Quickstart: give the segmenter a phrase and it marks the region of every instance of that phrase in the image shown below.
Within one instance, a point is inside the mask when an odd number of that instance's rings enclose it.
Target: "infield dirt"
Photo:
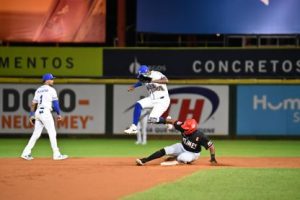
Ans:
[[[49,158],[37,158],[31,161],[26,161],[22,159],[12,158],[6,158],[0,159],[0,199],[23,200],[50,200],[57,199],[72,200],[87,199],[91,200],[108,199],[117,199],[130,194],[148,189],[156,185],[163,183],[170,182],[199,170],[205,169],[250,167],[251,168],[300,168],[300,158],[236,158],[223,157],[218,159],[219,164],[216,166],[209,165],[208,158],[202,158],[190,165],[166,166],[160,166],[161,159],[148,163],[144,166],[135,166],[135,158],[72,158],[61,161],[54,161]]]

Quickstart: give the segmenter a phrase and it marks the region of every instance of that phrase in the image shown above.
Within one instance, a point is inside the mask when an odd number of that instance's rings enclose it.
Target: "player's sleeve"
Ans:
[[[210,148],[213,144],[211,140],[205,135],[203,134],[201,138],[200,145],[201,143],[201,146],[205,147],[206,150]]]
[[[180,121],[175,121],[173,125],[174,125],[174,128],[182,133],[184,132],[184,129],[180,126],[184,123]]]
[[[58,98],[56,90],[55,90],[53,87],[51,91],[52,101],[54,101],[58,100]]]

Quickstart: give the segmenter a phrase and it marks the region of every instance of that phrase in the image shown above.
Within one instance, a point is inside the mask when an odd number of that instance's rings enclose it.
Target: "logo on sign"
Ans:
[[[194,118],[198,122],[204,123],[213,117],[219,106],[220,102],[219,97],[216,92],[210,89],[201,87],[183,87],[179,88],[170,89],[169,92],[171,99],[170,105],[168,109],[163,115],[165,117],[175,112],[172,112],[172,108],[177,107],[179,108],[177,115],[176,113],[178,121],[183,121],[188,118]],[[206,105],[206,103],[210,103],[211,108],[207,114],[204,114],[203,110]],[[123,112],[127,112],[134,108],[134,105],[132,105]],[[176,95],[183,95],[183,98],[176,97]]]
[[[129,70],[131,74],[138,74],[138,71],[141,65],[137,58],[135,57],[133,62],[129,64]],[[151,69],[149,70],[153,70],[162,72],[167,70],[167,69],[166,65],[150,65],[146,63],[142,63],[146,65]]]

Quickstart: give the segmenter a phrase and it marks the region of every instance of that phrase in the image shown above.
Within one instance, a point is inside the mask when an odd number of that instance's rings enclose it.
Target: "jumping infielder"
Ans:
[[[57,120],[61,120],[62,118],[60,114],[60,109],[57,95],[56,90],[52,87],[54,83],[54,78],[52,74],[43,74],[43,85],[38,88],[35,93],[34,97],[32,101],[30,116],[30,122],[34,127],[34,131],[27,145],[23,151],[21,158],[28,160],[32,160],[33,158],[31,154],[32,149],[37,141],[41,135],[43,128],[45,127],[48,133],[53,153],[53,160],[63,160],[69,157],[61,154],[57,145],[56,132],[53,117],[51,113],[52,109],[57,113]]]
[[[205,147],[205,149],[209,149],[211,158],[210,161],[213,164],[217,164],[215,157],[215,149],[214,144],[210,141],[208,137],[198,130],[197,129],[197,123],[195,119],[188,119],[183,122],[175,120],[169,119],[160,118],[160,123],[169,124],[173,124],[174,128],[180,131],[182,136],[182,140],[181,143],[177,143],[170,146],[165,147],[149,156],[141,159],[136,159],[136,164],[141,166],[150,161],[164,156],[166,155],[171,156],[175,159],[174,161],[164,162],[160,165],[176,165],[180,163],[189,164],[198,159],[200,155],[201,150],[201,146]]]
[[[139,69],[138,73],[138,77],[139,81],[133,85],[129,87],[128,91],[131,92],[136,88],[145,85],[149,94],[149,96],[140,100],[136,102],[134,109],[133,116],[133,120],[132,124],[128,129],[124,130],[125,133],[130,134],[137,134],[137,125],[139,121],[141,114],[142,109],[148,108],[152,109],[149,116],[148,121],[150,123],[158,123],[161,116],[168,108],[170,103],[170,100],[167,87],[168,80],[167,77],[160,72],[149,69],[146,65],[142,65]]]

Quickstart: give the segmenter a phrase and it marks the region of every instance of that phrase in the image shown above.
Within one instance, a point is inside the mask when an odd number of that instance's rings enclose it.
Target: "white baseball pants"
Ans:
[[[35,122],[34,131],[28,143],[23,152],[24,156],[25,155],[31,154],[31,151],[34,146],[41,135],[43,128],[45,127],[48,133],[53,153],[53,155],[59,155],[60,153],[59,149],[57,145],[57,140],[56,135],[57,135],[54,122],[53,117],[50,110],[48,109],[37,109],[35,113],[36,120]]]
[[[138,101],[138,102],[142,107],[143,109],[148,108],[152,108],[151,113],[150,111],[149,119],[155,118],[157,122],[162,115],[168,108],[170,103],[170,99],[167,97],[162,98],[158,99],[151,99],[151,97],[147,97]]]
[[[200,153],[196,153],[190,152],[184,149],[183,145],[181,143],[177,143],[170,146],[165,147],[166,155],[170,155],[175,156],[177,157],[177,161],[185,163],[189,163],[194,161],[198,159],[200,155]]]

